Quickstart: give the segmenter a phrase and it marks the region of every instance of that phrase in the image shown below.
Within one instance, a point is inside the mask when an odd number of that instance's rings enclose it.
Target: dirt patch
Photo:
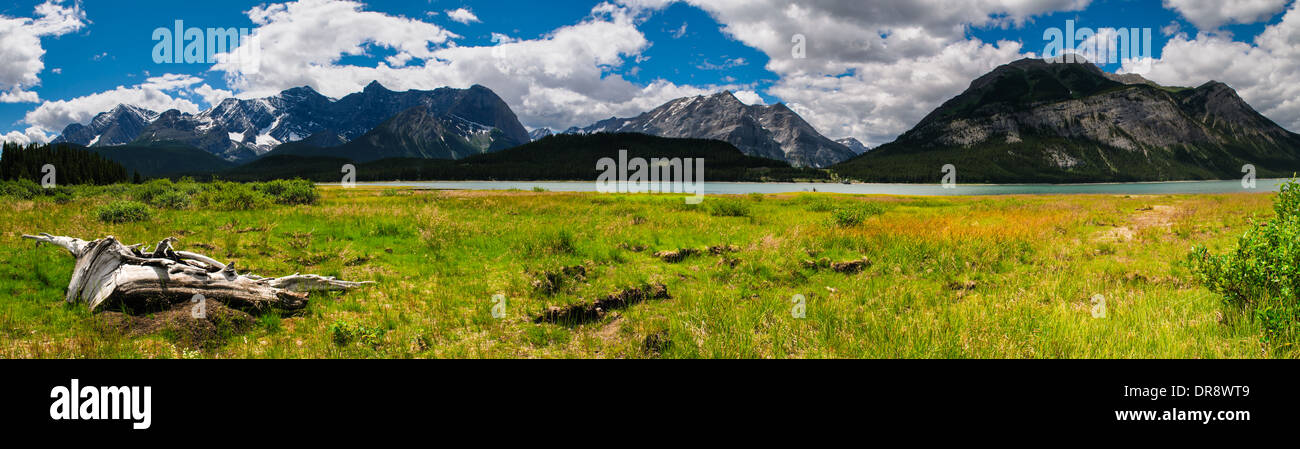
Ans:
[[[657,356],[671,347],[673,341],[669,338],[667,330],[663,330],[649,335],[643,340],[643,351],[647,354],[653,356]]]
[[[596,332],[596,336],[600,338],[604,341],[610,341],[616,338],[618,334],[621,330],[625,320],[620,314],[620,316],[616,316],[607,324],[603,326]]]
[[[971,280],[966,281],[955,281],[948,284],[947,288],[956,292],[956,297],[960,299],[966,296],[972,292],[978,287],[978,282]]]
[[[624,243],[620,243],[618,247],[622,249],[637,253],[644,252],[648,247],[644,245]]]
[[[554,271],[545,271],[537,274],[531,285],[534,290],[549,296],[561,291],[567,285],[571,285],[577,283],[586,282],[587,271],[585,267],[580,265],[569,267],[564,267]]]
[[[647,284],[637,288],[631,288],[616,292],[594,302],[574,304],[566,307],[552,307],[534,319],[534,323],[547,323],[571,325],[578,325],[600,320],[612,311],[626,308],[641,302],[649,300],[656,300],[671,299],[666,286],[660,283]]]
[[[252,315],[239,310],[230,308],[215,300],[207,300],[202,315],[195,317],[196,304],[180,303],[162,311],[140,316],[132,315],[118,311],[105,311],[96,316],[96,326],[103,332],[110,332],[133,337],[159,334],[176,344],[195,349],[211,350],[222,346],[230,337],[244,333],[255,326],[256,320]]]
[[[1137,209],[1127,225],[1117,227],[1099,232],[1094,239],[1101,241],[1125,241],[1132,240],[1141,231],[1148,228],[1157,227],[1167,228],[1171,226],[1174,218],[1180,210],[1176,207],[1165,205],[1156,205]]]
[[[667,263],[678,263],[692,256],[699,255],[707,253],[716,256],[724,256],[741,250],[738,246],[726,244],[727,245],[716,245],[701,249],[689,248],[685,248],[676,250],[662,251],[654,253],[654,257],[658,258]]]
[[[833,262],[828,258],[822,258],[818,260],[805,260],[802,264],[804,268],[813,270],[828,269],[839,273],[848,274],[856,274],[862,272],[871,265],[870,260],[865,257],[861,259],[838,262]]]
[[[667,263],[678,263],[691,256],[698,254],[701,251],[694,249],[686,248],[684,249],[666,251],[662,251],[654,253],[654,257],[658,258]]]

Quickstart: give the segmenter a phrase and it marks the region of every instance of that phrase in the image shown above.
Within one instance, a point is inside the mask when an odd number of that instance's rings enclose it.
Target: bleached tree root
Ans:
[[[235,309],[258,312],[270,309],[295,310],[306,307],[309,291],[347,291],[374,282],[352,282],[314,275],[295,275],[276,278],[265,278],[250,274],[239,274],[233,264],[223,264],[212,258],[199,254],[173,250],[173,238],[164,239],[150,252],[144,251],[143,245],[126,246],[111,236],[92,241],[43,234],[39,236],[23,235],[23,238],[62,247],[77,259],[65,299],[70,303],[84,303],[92,312],[108,304],[118,304],[141,310],[157,308],[188,301],[201,294],[205,300],[215,300]]]

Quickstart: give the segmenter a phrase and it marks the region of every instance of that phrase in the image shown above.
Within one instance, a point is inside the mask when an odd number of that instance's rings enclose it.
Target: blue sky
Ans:
[[[1199,0],[1049,0],[1009,3],[1005,8],[950,5],[917,12],[900,11],[889,2],[843,2],[623,0],[609,4],[592,1],[369,1],[355,4],[331,0],[304,0],[305,4],[234,1],[209,2],[74,0],[19,0],[0,8],[0,15],[19,27],[40,28],[43,8],[62,7],[61,24],[27,32],[38,37],[39,72],[0,74],[0,90],[13,98],[0,104],[0,137],[55,136],[69,121],[85,121],[114,100],[145,101],[147,107],[201,110],[224,95],[258,96],[306,83],[329,95],[341,96],[375,79],[397,89],[485,84],[507,100],[527,127],[565,128],[614,115],[634,115],[676,97],[730,89],[747,102],[786,102],[831,138],[854,136],[873,146],[888,141],[991,67],[1044,50],[1043,31],[1074,19],[1081,28],[1133,27],[1153,29],[1153,58],[1161,63],[1148,77],[1167,84],[1197,84],[1214,78],[1230,83],[1263,113],[1298,132],[1300,106],[1268,98],[1300,94],[1293,85],[1266,85],[1261,79],[1300,81],[1294,55],[1256,42],[1256,37],[1273,27],[1280,36],[1292,25],[1282,21],[1295,8],[1290,0],[1263,0],[1277,4],[1253,10],[1208,7]],[[262,61],[278,70],[251,75],[206,64],[156,64],[152,57],[154,28],[171,27],[177,19],[189,27],[245,27],[279,37]],[[797,33],[808,37],[808,59],[790,59],[788,35]],[[390,61],[412,42],[432,50],[397,68]],[[32,46],[19,33],[0,26],[0,44]],[[257,9],[281,7],[284,15],[258,23],[252,17]],[[6,66],[30,63],[31,51],[19,56],[0,53]],[[1232,59],[1260,68],[1256,74],[1234,69]],[[463,8],[474,20],[454,20],[452,12]],[[1198,56],[1224,59],[1219,64],[1195,63]],[[322,38],[321,28],[351,29]],[[325,7],[341,8],[330,14],[313,14]],[[428,37],[439,32],[455,36],[442,40]],[[346,55],[353,43],[364,51]],[[302,55],[307,45],[321,54]],[[1107,64],[1105,70],[1120,71],[1120,64]]]

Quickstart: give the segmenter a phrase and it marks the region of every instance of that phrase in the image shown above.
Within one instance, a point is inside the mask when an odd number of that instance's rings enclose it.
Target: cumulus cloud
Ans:
[[[432,59],[435,45],[443,44],[459,36],[433,24],[417,20],[363,10],[364,5],[358,2],[338,0],[304,0],[253,7],[247,14],[257,27],[253,31],[255,38],[244,45],[260,45],[259,55],[261,61],[272,62],[260,64],[254,72],[237,61],[217,63],[212,69],[228,74],[228,84],[245,98],[272,95],[285,88],[308,85],[328,94],[338,95],[358,90],[357,79],[351,77],[333,78],[339,75],[336,64],[342,57],[368,55],[368,49],[375,47],[393,51],[394,55],[373,69],[378,71],[397,70],[413,59]]]
[[[1245,24],[1254,23],[1267,20],[1281,12],[1290,0],[1163,0],[1164,8],[1173,9],[1202,31],[1211,31],[1229,23]]]
[[[464,7],[453,10],[446,11],[447,16],[452,20],[463,24],[476,23],[481,22],[477,16],[470,10]]]
[[[262,60],[277,62],[263,65],[254,73],[245,72],[238,64],[217,64],[213,69],[227,73],[228,83],[240,98],[268,96],[289,88],[306,85],[335,98],[359,91],[374,80],[393,90],[430,89],[446,86],[464,88],[478,83],[490,88],[506,101],[526,126],[558,129],[587,124],[612,116],[636,115],[677,97],[706,94],[719,86],[693,87],[657,80],[645,85],[634,84],[615,73],[630,58],[635,58],[651,45],[637,26],[636,14],[628,8],[606,3],[595,6],[588,17],[534,39],[524,40],[494,35],[494,46],[457,46],[454,41],[461,37],[431,23],[367,11],[361,3],[338,0],[304,0],[255,8],[249,13],[259,27],[254,30],[262,45]],[[390,49],[410,55],[414,63],[397,66],[386,61],[370,66],[340,64],[344,56],[365,54],[367,46]]]
[[[733,93],[733,94],[738,100],[747,105],[763,105],[765,103],[761,96],[756,92],[752,90],[741,90]]]
[[[199,113],[199,106],[193,102],[182,97],[192,92],[191,87],[203,80],[189,75],[167,74],[147,79],[144,83],[132,86],[120,86],[111,90],[65,100],[47,101],[25,115],[23,122],[30,125],[26,134],[45,133],[59,133],[70,123],[88,123],[95,115],[110,110],[120,104],[133,105],[160,112],[173,109],[188,113]],[[210,87],[204,84],[199,89],[207,88],[210,92]]]
[[[779,98],[830,138],[853,136],[870,146],[886,143],[914,125],[930,111],[968,87],[971,80],[1002,64],[1033,54],[1022,54],[1019,42],[986,43],[966,37],[970,27],[1005,27],[1022,25],[1034,17],[1056,11],[1077,11],[1086,8],[1092,0],[921,0],[902,2],[887,0],[827,0],[815,2],[791,2],[784,0],[679,0],[705,10],[722,25],[722,32],[770,57],[766,68],[781,77],[766,93]],[[619,0],[633,10],[657,10],[678,0]]]
[[[45,52],[41,44],[41,38],[58,36],[74,32],[85,26],[85,15],[78,5],[64,6],[62,0],[49,0],[35,7],[33,18],[15,18],[0,15],[0,60],[5,62],[0,65],[0,103],[33,102],[39,101],[39,95],[29,90],[40,83],[39,75],[44,69],[43,57]]]
[[[1300,2],[1287,11],[1280,22],[1267,28],[1250,43],[1235,41],[1228,37],[1203,32],[1195,38],[1179,35],[1169,41],[1164,48],[1160,59],[1153,61],[1151,68],[1144,77],[1165,85],[1195,87],[1211,80],[1223,82],[1234,88],[1244,100],[1264,115],[1289,130],[1300,131]]]
[[[14,143],[24,145],[33,143],[40,144],[46,143],[55,137],[45,133],[34,127],[29,127],[25,132],[13,131],[0,136],[0,142],[7,143]]]

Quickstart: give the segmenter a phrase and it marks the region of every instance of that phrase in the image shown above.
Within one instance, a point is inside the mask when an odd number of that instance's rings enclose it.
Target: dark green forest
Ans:
[[[777,181],[816,181],[829,180],[829,174],[822,170],[793,168],[786,162],[746,155],[729,143],[715,140],[666,138],[632,133],[616,134],[601,133],[589,135],[557,135],[507,150],[468,157],[460,160],[432,159],[386,159],[356,164],[358,181],[428,180],[516,180],[531,181],[554,180],[597,180],[596,162],[602,158],[617,158],[620,150],[628,150],[628,158],[704,158],[706,181],[740,182]],[[339,182],[342,165],[354,162],[343,158],[276,155],[269,156],[240,167],[213,175],[221,179],[236,181],[260,181],[292,177],[298,177],[324,182]]]
[[[62,185],[75,185],[88,184],[103,185],[130,181],[129,174],[123,165],[109,160],[99,155],[73,145],[63,144],[41,145],[33,144],[25,146],[13,143],[5,143],[2,148],[3,152],[0,156],[0,180],[30,180],[39,183],[44,175],[42,168],[47,164],[55,167],[55,183]]]

